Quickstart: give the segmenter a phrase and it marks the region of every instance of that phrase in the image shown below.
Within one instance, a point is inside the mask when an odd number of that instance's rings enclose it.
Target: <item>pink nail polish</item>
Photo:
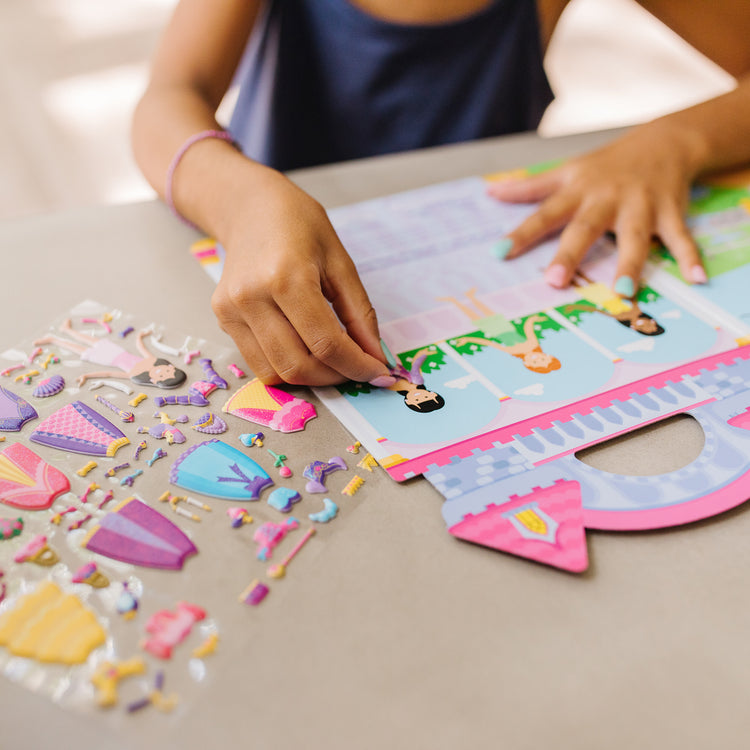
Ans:
[[[705,269],[699,265],[694,265],[690,270],[690,281],[697,284],[704,284],[708,282],[708,278]]]
[[[559,289],[564,288],[567,284],[568,272],[565,266],[561,264],[554,264],[546,269],[544,276],[545,281],[551,286]]]
[[[369,384],[375,387],[387,387],[395,384],[396,380],[393,376],[383,375],[375,378],[369,381]]]

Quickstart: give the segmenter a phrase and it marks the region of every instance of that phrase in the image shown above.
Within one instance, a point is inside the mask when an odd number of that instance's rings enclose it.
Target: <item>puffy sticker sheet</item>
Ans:
[[[271,397],[234,363],[237,352],[92,301],[85,301],[32,338],[0,351],[0,678],[40,693],[68,708],[84,711],[116,708],[128,714],[162,711],[177,718],[190,709],[210,682],[213,650],[230,649],[254,617],[263,616],[259,600],[240,596],[251,581],[273,598],[279,562],[297,571],[329,533],[327,528],[308,543],[324,503],[305,491],[304,456],[314,457],[315,436],[295,437],[300,449],[284,455],[273,428],[252,443],[240,438],[259,425],[247,422]],[[253,533],[264,524],[287,523],[291,503],[271,502],[272,486],[282,484],[294,497],[296,520],[287,540],[280,539],[270,574],[268,561],[255,558]],[[304,422],[291,420],[297,431],[316,414],[307,401],[278,389],[269,420],[285,407],[304,413]],[[251,413],[219,415],[228,401],[236,402],[238,392]],[[228,612],[241,631],[223,627]],[[205,569],[221,571],[219,578],[206,582]]]

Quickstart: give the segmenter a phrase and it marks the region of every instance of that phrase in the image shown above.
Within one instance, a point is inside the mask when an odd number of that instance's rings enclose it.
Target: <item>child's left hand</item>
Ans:
[[[540,208],[506,236],[512,244],[505,258],[509,259],[524,253],[550,234],[562,229],[558,251],[544,275],[550,285],[562,289],[569,284],[580,262],[593,243],[607,231],[615,233],[618,249],[618,264],[613,288],[624,297],[631,297],[636,293],[640,276],[654,236],[659,238],[676,259],[683,277],[690,283],[706,283],[706,274],[698,251],[683,219],[688,203],[690,186],[699,171],[701,144],[689,134],[672,127],[664,121],[656,121],[630,131],[616,141],[588,154],[572,159],[559,167],[538,175],[493,182],[488,189],[489,195],[508,202],[541,202]]]

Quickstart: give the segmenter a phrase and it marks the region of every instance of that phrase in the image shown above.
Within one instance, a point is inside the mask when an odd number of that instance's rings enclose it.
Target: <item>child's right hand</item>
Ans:
[[[376,316],[353,263],[338,238],[322,206],[281,174],[256,164],[247,171],[248,185],[234,193],[237,197],[227,209],[224,236],[219,237],[226,250],[226,265],[211,302],[222,329],[232,337],[249,366],[264,383],[327,385],[352,380],[386,386],[392,380],[384,363]]]

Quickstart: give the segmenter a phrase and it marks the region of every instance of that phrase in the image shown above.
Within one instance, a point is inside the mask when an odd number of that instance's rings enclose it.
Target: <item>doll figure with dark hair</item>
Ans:
[[[635,296],[628,298],[623,298],[600,282],[595,282],[579,269],[572,280],[573,285],[581,291],[588,304],[584,303],[577,303],[568,305],[562,310],[566,314],[576,311],[600,313],[615,320],[625,327],[646,336],[655,336],[663,334],[665,330],[652,316],[641,310]]]
[[[605,315],[615,320],[625,327],[643,335],[654,336],[663,334],[666,330],[650,315],[642,311],[635,299],[629,301],[630,306],[626,310],[616,313],[592,305],[580,304],[567,305],[563,310],[566,314],[574,311],[595,312]]]
[[[77,341],[72,341],[51,335],[38,339],[32,343],[36,346],[53,344],[80,355],[80,360],[117,368],[83,374],[78,377],[76,382],[80,387],[87,379],[108,377],[121,379],[128,378],[134,383],[166,389],[176,388],[186,381],[186,374],[167,360],[153,356],[144,345],[143,340],[150,332],[144,331],[138,332],[136,344],[140,356],[131,354],[117,344],[105,338],[99,338],[73,330],[70,319],[66,319],[59,329]]]
[[[443,397],[439,394],[426,388],[421,370],[422,365],[430,352],[430,348],[423,348],[414,355],[410,370],[406,370],[400,363],[390,369],[391,374],[397,381],[387,388],[403,396],[405,405],[415,412],[426,413],[441,409],[445,404]]]

